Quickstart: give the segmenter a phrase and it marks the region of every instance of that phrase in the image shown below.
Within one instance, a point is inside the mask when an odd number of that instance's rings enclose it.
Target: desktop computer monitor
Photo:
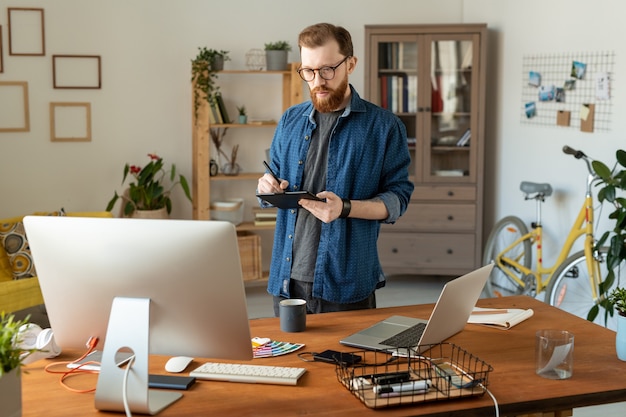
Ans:
[[[96,409],[122,411],[121,384],[128,375],[122,376],[114,360],[119,350],[130,348],[135,356],[129,383],[129,401],[137,412],[155,414],[175,399],[152,399],[160,394],[147,389],[148,353],[166,355],[232,359],[253,359],[244,287],[235,228],[231,223],[218,221],[165,220],[27,216],[24,220],[26,232],[55,340],[61,348],[83,348],[90,337],[99,337],[103,355],[96,395]]]

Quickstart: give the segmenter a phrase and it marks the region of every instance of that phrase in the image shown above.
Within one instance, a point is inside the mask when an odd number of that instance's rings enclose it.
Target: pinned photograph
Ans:
[[[532,86],[536,87],[540,86],[541,82],[541,77],[540,73],[534,71],[530,71],[529,74],[529,85]]]
[[[536,106],[535,102],[529,102],[525,104],[525,111],[526,117],[530,119],[536,115]]]
[[[565,102],[565,90],[562,88],[558,88],[557,86],[555,93],[555,101],[558,102]]]
[[[566,90],[573,90],[575,89],[576,81],[575,79],[569,79],[571,80],[566,80],[564,83],[564,87],[562,87]]]
[[[581,62],[575,61],[573,61],[572,64],[571,72],[571,76],[577,79],[581,79],[584,77],[586,70],[586,64]]]
[[[539,89],[539,100],[542,101],[551,101],[555,99],[555,88],[554,84],[549,86],[540,86]]]
[[[595,74],[596,88],[596,98],[599,100],[610,100],[610,80],[608,72],[600,72]]]

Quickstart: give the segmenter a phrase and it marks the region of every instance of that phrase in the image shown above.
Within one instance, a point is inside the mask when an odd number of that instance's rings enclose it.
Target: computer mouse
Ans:
[[[165,369],[167,372],[178,373],[183,372],[189,364],[193,361],[193,357],[181,356],[174,356],[167,361],[165,365]]]

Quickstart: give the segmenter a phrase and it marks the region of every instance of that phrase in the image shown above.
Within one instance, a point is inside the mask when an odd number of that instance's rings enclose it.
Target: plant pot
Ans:
[[[266,50],[266,65],[268,71],[283,71],[287,70],[288,51],[284,50]]]
[[[21,378],[21,373],[18,373],[18,369],[14,369],[0,377],[0,417],[22,417],[22,401]]]
[[[155,210],[136,210],[131,214],[130,218],[147,219],[168,219],[169,216],[165,207]]]
[[[247,122],[247,115],[239,115],[239,116],[238,120],[240,124],[246,124]]]
[[[617,318],[617,322],[616,345],[616,350],[618,358],[623,361],[626,361],[626,316],[621,315],[618,311]]]
[[[224,59],[221,55],[216,55],[216,57],[215,55],[210,63],[209,63],[212,69],[216,71],[222,71],[224,68]]]

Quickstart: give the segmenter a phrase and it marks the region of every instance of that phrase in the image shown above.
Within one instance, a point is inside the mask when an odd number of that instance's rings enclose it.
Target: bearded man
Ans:
[[[307,300],[307,313],[354,310],[376,307],[375,291],[386,283],[377,253],[377,240],[381,223],[394,223],[406,210],[414,187],[407,177],[410,161],[405,126],[394,114],[360,98],[349,79],[357,64],[350,33],[342,27],[326,23],[306,27],[299,35],[298,42],[301,60],[298,72],[310,89],[311,101],[293,106],[282,116],[276,129],[270,150],[270,171],[258,179],[257,194],[307,190],[316,195],[321,201],[300,199],[298,209],[279,209],[277,219],[268,286],[268,292],[274,296],[274,312],[278,316],[279,302],[286,298],[299,298]],[[269,206],[266,202],[260,201],[261,206]]]

